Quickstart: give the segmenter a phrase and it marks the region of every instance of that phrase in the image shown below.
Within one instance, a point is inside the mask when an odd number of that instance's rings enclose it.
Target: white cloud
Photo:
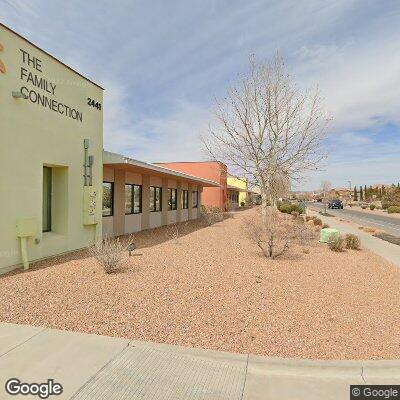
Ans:
[[[351,169],[353,177],[364,177],[364,169],[354,161],[361,158],[362,150],[377,163],[392,168],[397,165],[394,158],[387,164],[385,146],[372,147],[371,137],[359,132],[391,122],[399,123],[400,84],[398,44],[400,40],[399,4],[395,2],[378,2],[371,0],[345,0],[329,2],[316,0],[256,1],[225,1],[205,0],[201,2],[134,2],[122,0],[111,5],[105,1],[41,1],[3,0],[0,17],[5,23],[105,87],[104,128],[106,148],[149,161],[188,160],[202,158],[198,136],[206,130],[211,118],[209,110],[214,96],[223,97],[226,88],[246,67],[248,56],[253,53],[260,59],[268,58],[279,49],[297,83],[304,87],[318,84],[334,120],[332,126],[332,154],[328,163],[328,171],[338,178]],[[317,185],[320,176],[316,175],[308,185]],[[348,156],[350,164],[339,165]],[[329,163],[336,163],[331,169]]]

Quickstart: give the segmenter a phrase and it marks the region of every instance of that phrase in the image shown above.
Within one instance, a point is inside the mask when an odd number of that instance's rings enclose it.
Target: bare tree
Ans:
[[[329,197],[329,194],[331,190],[332,186],[330,181],[325,180],[321,182],[321,190],[323,198],[324,206],[324,214],[328,213],[327,212],[326,205],[327,207],[327,201]]]
[[[293,82],[286,72],[281,57],[277,54],[270,63],[258,63],[252,56],[248,73],[242,77],[237,85],[228,89],[227,96],[223,101],[217,101],[216,110],[216,126],[210,129],[209,135],[202,137],[203,144],[207,152],[216,160],[224,162],[236,175],[246,177],[250,183],[260,189],[262,200],[263,219],[266,225],[268,217],[270,226],[274,214],[268,211],[268,204],[275,205],[283,187],[289,189],[292,182],[300,179],[306,171],[315,170],[324,156],[321,147],[329,119],[322,107],[318,89],[301,91]]]

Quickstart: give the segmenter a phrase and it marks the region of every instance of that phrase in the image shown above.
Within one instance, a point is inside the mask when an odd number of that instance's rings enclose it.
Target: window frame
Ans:
[[[177,189],[175,188],[168,188],[168,211],[173,211],[177,210]],[[175,199],[173,202],[173,193],[175,193]]]
[[[43,166],[43,192],[45,183],[44,178],[44,170],[48,171],[46,176],[47,180],[46,184],[47,186],[47,191],[46,195],[47,199],[47,208],[46,212],[47,216],[47,222],[46,229],[44,229],[44,221],[43,217],[44,205],[44,198],[43,196],[42,203],[42,232],[44,233],[53,231],[52,230],[52,196],[53,176],[53,172],[52,168],[47,166]]]
[[[131,194],[131,208],[130,212],[126,212],[126,202],[125,205],[125,215],[140,214],[142,213],[142,185],[135,184],[125,183],[125,201],[126,199],[126,191],[127,187],[130,187],[131,191],[130,196]],[[135,211],[135,187],[139,187],[139,211]]]
[[[182,192],[182,209],[188,209],[189,207],[189,190],[183,189]]]
[[[150,186],[149,201],[150,202],[149,206],[150,212],[161,212],[162,210],[162,187],[154,186]],[[152,189],[154,189],[154,193],[153,198],[154,209],[151,208],[151,193]],[[156,203],[157,195],[157,191],[159,191],[159,209],[157,209],[157,201]]]
[[[102,184],[103,191],[102,206],[102,217],[113,217],[114,215],[114,182],[108,181],[103,181]],[[110,184],[111,186],[111,203],[110,214],[108,215],[104,215],[104,184]]]

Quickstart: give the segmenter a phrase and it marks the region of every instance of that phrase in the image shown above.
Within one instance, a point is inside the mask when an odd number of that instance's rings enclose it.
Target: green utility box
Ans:
[[[339,231],[337,229],[331,228],[322,228],[320,232],[320,242],[322,243],[326,243],[328,242],[330,237],[333,236],[337,236],[339,235]]]

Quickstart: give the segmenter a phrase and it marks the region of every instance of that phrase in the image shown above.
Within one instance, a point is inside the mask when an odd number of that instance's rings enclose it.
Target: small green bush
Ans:
[[[300,214],[304,214],[305,212],[305,204],[306,203],[302,202],[297,205],[299,213]]]
[[[301,213],[301,208],[297,205],[284,203],[279,206],[279,211],[282,211],[280,212],[290,214],[295,211],[299,213],[300,215]]]
[[[314,218],[314,225],[317,226],[322,226],[323,224],[322,220],[319,218]]]
[[[346,246],[347,249],[359,250],[360,248],[360,240],[358,236],[354,234],[346,234],[345,238]]]
[[[400,213],[400,206],[398,205],[392,205],[388,207],[387,212],[390,213]]]
[[[369,206],[370,210],[374,210],[376,207],[376,205],[374,204],[370,204],[370,208]]]
[[[328,245],[330,250],[337,252],[342,252],[344,251],[345,243],[345,237],[344,239],[343,235],[338,235],[334,234],[336,235],[331,235],[331,236],[328,241]]]

